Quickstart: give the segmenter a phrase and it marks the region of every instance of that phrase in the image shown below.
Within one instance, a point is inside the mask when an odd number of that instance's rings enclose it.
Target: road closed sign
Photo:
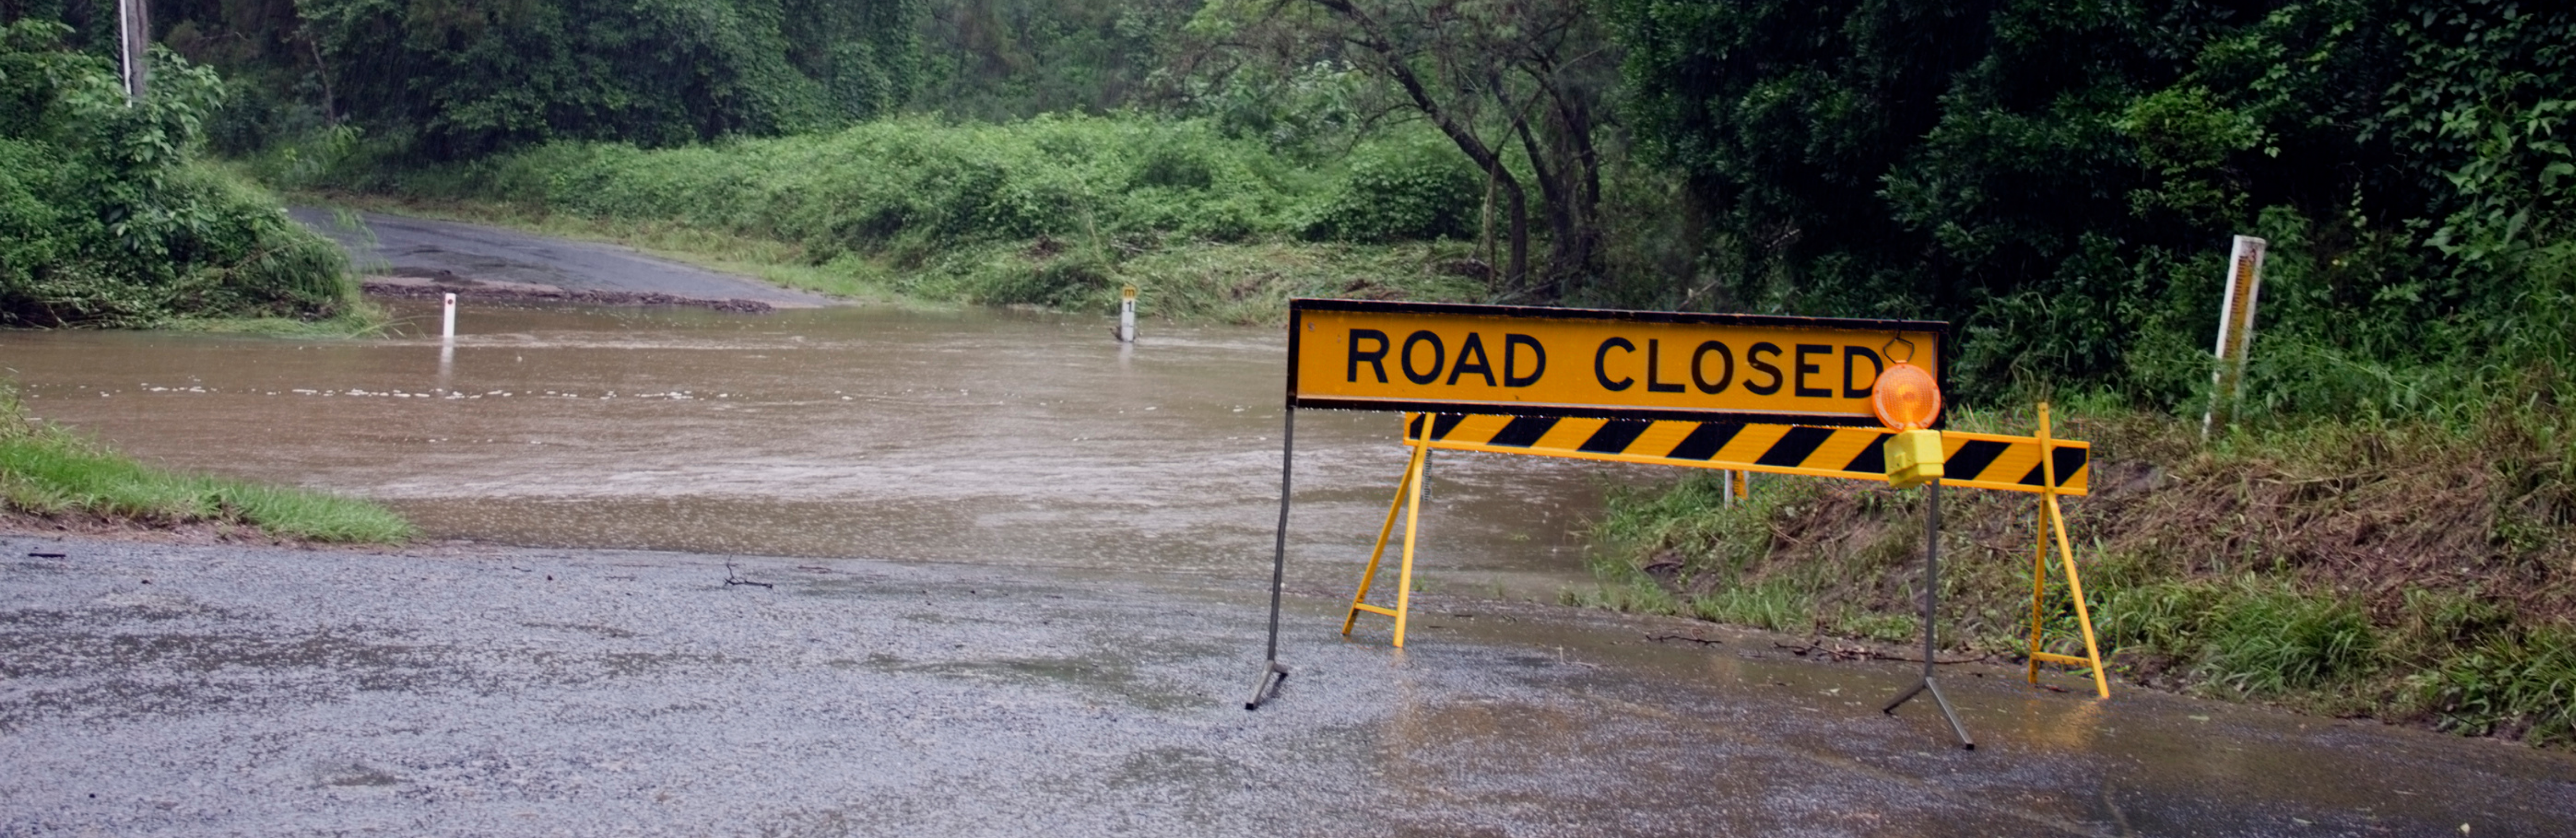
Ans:
[[[1876,426],[1871,389],[1880,373],[1901,361],[1943,377],[1947,324],[1930,321],[1840,319],[1313,299],[1291,301],[1289,405],[1310,408],[1622,418],[1707,419],[1816,425]]]

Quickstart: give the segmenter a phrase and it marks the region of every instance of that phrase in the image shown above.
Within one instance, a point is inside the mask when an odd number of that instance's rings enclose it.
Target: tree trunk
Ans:
[[[1403,88],[1411,102],[1480,169],[1496,178],[1507,200],[1510,214],[1511,262],[1506,279],[1508,286],[1517,287],[1528,278],[1526,198],[1516,178],[1503,165],[1497,153],[1480,139],[1449,109],[1433,98],[1419,76],[1405,62],[1376,20],[1345,0],[1308,0],[1356,24],[1362,36],[1353,41],[1375,55],[1381,67]]]
[[[1568,248],[1575,244],[1575,232],[1569,212],[1570,202],[1566,194],[1565,173],[1561,166],[1552,165],[1526,120],[1515,120],[1514,132],[1519,137],[1530,160],[1541,191],[1542,205],[1551,233],[1549,260],[1539,282],[1530,288],[1540,300],[1555,301],[1562,296],[1564,278],[1571,264]]]

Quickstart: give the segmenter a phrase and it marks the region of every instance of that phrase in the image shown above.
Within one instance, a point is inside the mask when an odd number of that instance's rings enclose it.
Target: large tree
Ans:
[[[1506,291],[1549,302],[1565,292],[1565,282],[1597,274],[1601,242],[1601,135],[1620,59],[1586,0],[1446,0],[1429,4],[1388,0],[1260,0],[1250,3],[1211,3],[1197,26],[1241,58],[1293,69],[1324,62],[1344,62],[1387,85],[1398,105],[1429,122],[1484,174],[1501,212],[1509,254],[1501,277]],[[1529,191],[1536,188],[1549,251],[1543,264],[1532,265]],[[1222,72],[1202,66],[1184,66],[1193,73]]]

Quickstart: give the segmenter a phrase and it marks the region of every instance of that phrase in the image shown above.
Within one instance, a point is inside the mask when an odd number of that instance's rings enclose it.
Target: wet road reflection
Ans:
[[[849,307],[743,316],[690,309],[467,307],[452,351],[437,342],[435,305],[395,303],[414,325],[394,340],[296,341],[231,336],[73,332],[0,335],[33,414],[79,426],[134,454],[170,465],[344,491],[388,501],[436,535],[535,546],[600,546],[824,557],[844,556],[1221,572],[1266,565],[1277,490],[1283,350],[1274,329],[1156,327],[1132,350],[1112,342],[1105,318],[1000,311],[924,312]],[[1436,462],[1425,524],[1427,585],[1545,597],[1586,578],[1573,536],[1609,483],[1669,475],[1600,464],[1446,454]],[[1291,550],[1302,581],[1349,585],[1403,464],[1392,415],[1312,412],[1300,415],[1299,500]]]

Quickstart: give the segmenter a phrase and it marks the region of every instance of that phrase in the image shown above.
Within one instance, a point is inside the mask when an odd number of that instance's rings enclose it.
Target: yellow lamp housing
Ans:
[[[1928,428],[1899,431],[1887,439],[1883,446],[1883,458],[1887,468],[1890,485],[1900,489],[1918,486],[1943,476],[1943,446],[1940,432]]]

